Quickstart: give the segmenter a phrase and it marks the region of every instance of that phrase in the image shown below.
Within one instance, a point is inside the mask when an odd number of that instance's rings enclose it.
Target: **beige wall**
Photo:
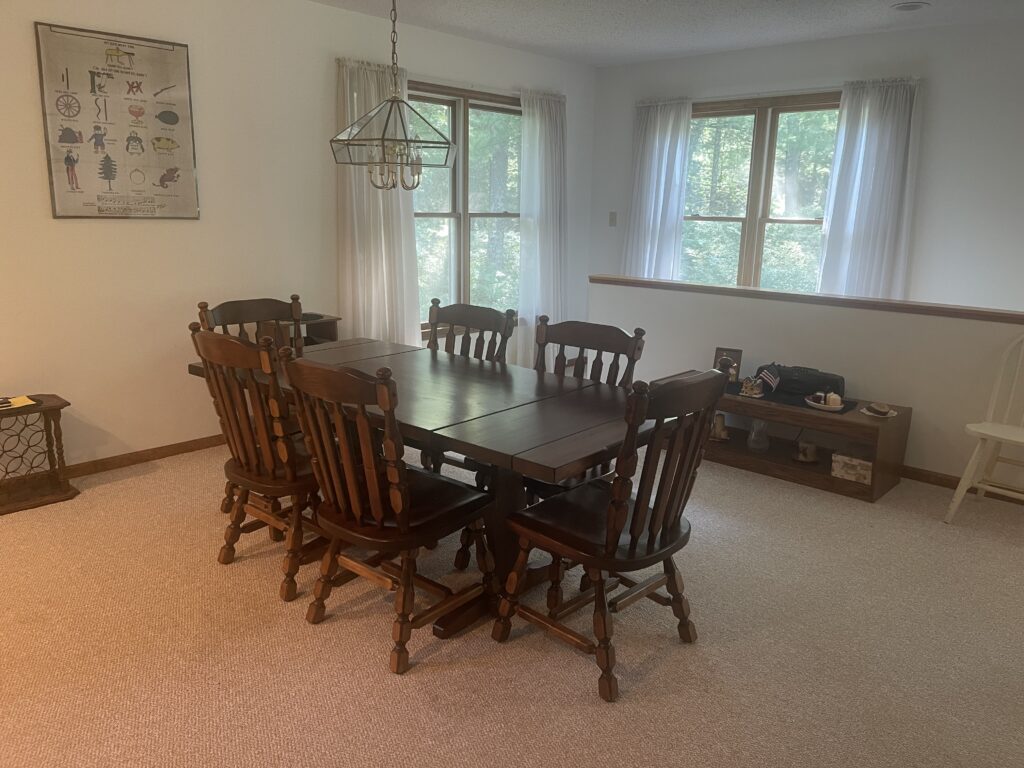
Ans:
[[[914,300],[1024,310],[1018,286],[1024,282],[1024,266],[1016,224],[1024,217],[1024,195],[1020,195],[1020,181],[1024,176],[1024,152],[1021,148],[1021,127],[1024,123],[1024,97],[1019,80],[1024,68],[1024,25],[1018,23],[978,27],[962,26],[868,35],[685,58],[599,70],[597,112],[601,117],[595,147],[595,175],[592,218],[593,272],[619,273],[632,187],[633,105],[640,99],[664,97],[718,98],[763,93],[837,88],[846,80],[910,75],[923,78],[921,148],[911,255],[910,298]],[[608,227],[609,211],[618,211],[618,228]]]
[[[335,171],[327,141],[335,132],[335,57],[342,56],[381,61],[388,57],[388,21],[299,0],[108,0],[88,4],[64,0],[3,0],[0,4],[0,91],[3,95],[0,146],[5,148],[0,196],[0,293],[5,319],[0,335],[0,393],[58,392],[72,402],[64,431],[71,463],[182,441],[218,432],[204,384],[183,372],[193,353],[186,329],[198,301],[300,293],[307,309],[336,312]],[[201,221],[147,221],[55,220],[51,218],[33,25],[36,20],[182,42],[190,45]],[[413,77],[453,82],[484,89],[548,88],[567,93],[570,146],[570,247],[574,261],[571,304],[578,314],[585,308],[594,70],[457,37],[404,27],[400,58]]]
[[[849,396],[913,407],[913,415],[906,460],[907,466],[960,476],[974,442],[964,434],[964,424],[983,419],[1002,349],[1024,331],[1020,325],[790,302],[591,283],[589,320],[631,329],[639,325],[647,331],[644,356],[637,368],[637,377],[648,380],[684,370],[711,368],[716,346],[743,349],[741,376],[752,375],[759,365],[775,361],[783,364],[809,366],[844,375]]]

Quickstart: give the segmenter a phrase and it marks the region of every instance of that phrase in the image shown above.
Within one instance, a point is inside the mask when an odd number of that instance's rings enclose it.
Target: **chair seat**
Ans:
[[[324,501],[317,511],[317,520],[328,533],[358,546],[389,551],[420,546],[431,543],[464,527],[480,516],[480,510],[492,500],[487,494],[456,480],[409,467],[407,471],[410,507],[408,531],[401,531],[393,517],[380,525],[366,514],[361,525],[344,519],[332,503]]]
[[[655,542],[649,550],[647,532],[640,538],[635,547],[631,548],[628,529],[622,532],[616,552],[612,556],[606,555],[605,542],[608,510],[612,486],[607,478],[599,478],[576,486],[548,499],[509,516],[508,525],[513,531],[530,539],[542,548],[586,565],[607,570],[628,571],[642,569],[659,562],[687,544],[690,534],[690,525],[684,516],[674,530],[670,530],[663,543]]]
[[[318,489],[318,485],[307,457],[300,455],[296,459],[296,469],[297,477],[293,480],[288,480],[282,477],[272,479],[256,475],[247,471],[235,459],[230,459],[225,463],[224,468],[226,479],[252,492],[275,498],[282,498],[294,495],[300,495],[313,492]]]
[[[980,438],[992,439],[1002,442],[1024,445],[1024,427],[994,422],[984,422],[965,425],[967,433]]]

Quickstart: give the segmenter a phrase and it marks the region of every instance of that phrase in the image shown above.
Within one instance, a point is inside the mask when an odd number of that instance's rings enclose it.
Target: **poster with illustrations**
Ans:
[[[41,91],[54,218],[199,218],[187,45],[36,22]]]

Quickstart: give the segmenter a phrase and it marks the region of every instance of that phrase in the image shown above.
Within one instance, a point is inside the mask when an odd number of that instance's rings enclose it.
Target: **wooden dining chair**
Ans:
[[[428,319],[429,333],[427,349],[439,350],[439,329],[444,326],[444,352],[495,362],[505,362],[507,346],[517,323],[517,313],[512,308],[502,312],[491,308],[466,304],[453,304],[441,308],[439,299],[435,298],[431,300]]]
[[[547,315],[541,315],[536,332],[537,355],[534,369],[545,372],[548,368],[549,346],[557,348],[552,373],[620,386],[629,386],[632,382],[636,364],[643,354],[645,330],[637,327],[631,336],[621,329],[613,326],[580,321],[567,321],[551,325]],[[605,354],[610,361],[605,368]]]
[[[219,328],[221,332],[250,342],[269,335],[277,347],[292,346],[300,357],[304,343],[301,326],[302,312],[300,297],[294,293],[288,302],[270,298],[249,299],[226,301],[211,309],[206,301],[198,303],[200,324],[203,329],[213,331]]]
[[[456,304],[440,307],[440,299],[432,298],[428,317],[429,331],[427,349],[439,350],[439,330],[444,327],[444,352],[491,362],[505,362],[507,347],[517,323],[517,312],[511,308],[503,312],[491,308],[466,304]],[[467,457],[461,457],[420,446],[421,450],[421,464],[424,468],[439,474],[445,464],[458,467],[474,473],[477,487],[483,489],[487,486],[488,466]],[[469,566],[470,554],[469,547],[474,535],[468,528],[462,532],[460,546],[455,559],[455,568],[462,570]]]
[[[534,368],[544,373],[549,367],[549,359],[554,351],[552,372],[557,375],[589,380],[625,387],[632,383],[635,367],[643,353],[645,330],[637,327],[632,336],[618,327],[582,321],[567,321],[551,325],[548,315],[541,315],[538,319],[536,334],[537,351]],[[587,477],[583,476],[564,483],[549,483],[529,478],[524,481],[529,503],[563,492]],[[455,559],[455,568],[465,568],[469,563],[468,538],[464,535]],[[593,468],[591,475],[596,476],[610,472],[610,465],[606,463]],[[548,596],[553,603],[561,599],[560,593],[553,592]],[[584,573],[581,582],[581,589],[587,589],[587,577]]]
[[[269,337],[263,337],[258,345],[226,335],[202,329],[198,322],[189,325],[196,351],[201,358],[205,377],[231,456],[224,468],[227,481],[226,500],[231,515],[217,560],[226,565],[235,559],[235,546],[242,535],[267,526],[273,541],[287,540],[280,594],[282,600],[292,601],[297,593],[295,576],[301,564],[317,558],[326,542],[319,527],[302,514],[307,509],[314,509],[319,501],[317,481],[306,455],[298,450],[302,442],[297,422],[290,417],[288,403],[279,386],[275,349]],[[309,530],[320,537],[304,545],[303,536]],[[282,508],[281,499],[289,499],[290,507]]]
[[[690,524],[683,515],[703,454],[716,406],[729,376],[716,370],[651,385],[635,382],[626,407],[626,434],[615,464],[615,479],[597,478],[507,517],[508,525],[519,537],[520,551],[513,569],[509,574],[492,634],[499,643],[508,639],[513,615],[518,615],[578,649],[595,655],[600,671],[597,691],[608,702],[618,697],[611,614],[644,597],[672,608],[681,640],[692,643],[697,637],[680,575],[672,558],[690,539]],[[592,584],[588,591],[546,614],[519,603],[531,551],[536,547],[555,557],[584,564]],[[558,619],[593,601],[595,641],[569,628]],[[640,430],[650,420],[652,431],[635,496],[633,489],[638,460],[637,448]],[[638,582],[625,575],[660,564],[663,573]],[[621,584],[625,590],[609,596],[610,592]]]
[[[1024,487],[998,481],[993,477],[999,463],[1024,468],[1024,463],[1018,458],[1003,455],[1004,446],[1024,447],[1024,364],[1024,335],[1013,340],[1004,350],[983,422],[967,424],[965,430],[977,442],[949,506],[944,522],[951,523],[967,493],[974,488],[979,500],[989,491],[1017,500],[1024,500]]]
[[[300,425],[324,496],[315,516],[331,539],[307,614],[307,621],[316,625],[325,617],[325,603],[333,587],[358,575],[396,593],[390,670],[401,675],[409,666],[408,643],[412,630],[432,623],[436,618],[486,593],[497,596],[493,559],[483,536],[481,516],[490,498],[475,488],[442,476],[406,467],[403,457],[404,447],[396,416],[399,395],[390,370],[382,367],[374,377],[354,369],[333,367],[306,360],[295,360],[287,347],[281,352],[284,369],[295,394]],[[415,573],[419,550],[468,525],[473,532],[482,581],[458,591]],[[442,599],[418,613],[413,614],[416,585]],[[343,551],[352,546],[376,553],[368,559],[356,559]]]

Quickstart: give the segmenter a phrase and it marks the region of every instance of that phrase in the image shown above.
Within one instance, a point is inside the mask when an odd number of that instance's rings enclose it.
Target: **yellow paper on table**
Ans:
[[[17,396],[9,398],[10,405],[1,409],[5,410],[33,405],[36,403],[30,397],[22,395],[24,396]]]

